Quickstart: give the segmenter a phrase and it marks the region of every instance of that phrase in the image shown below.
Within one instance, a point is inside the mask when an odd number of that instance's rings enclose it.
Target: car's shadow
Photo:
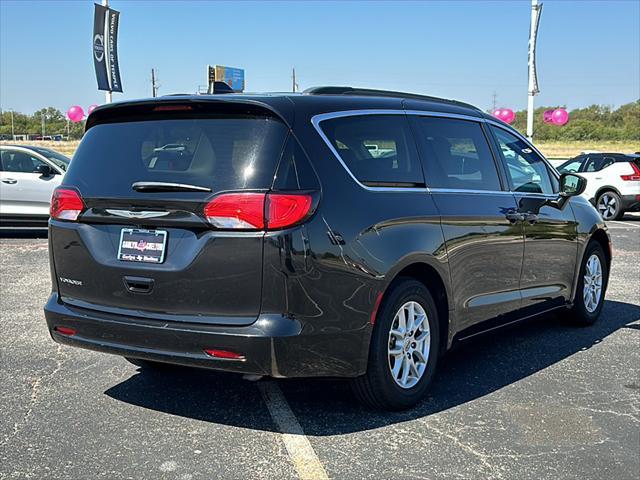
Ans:
[[[48,231],[47,227],[35,227],[23,228],[5,227],[0,225],[0,239],[46,239],[48,236]]]
[[[439,372],[428,396],[416,408],[403,412],[379,412],[367,410],[359,406],[352,395],[347,382],[328,379],[294,379],[278,381],[307,435],[323,436],[344,434],[372,429],[429,415],[466,403],[521,380],[572,355],[595,346],[609,335],[621,329],[640,327],[632,322],[640,320],[640,306],[614,301],[607,301],[598,324],[586,328],[574,327],[563,321],[560,314],[546,316],[509,329],[494,332],[459,346],[441,360]],[[203,421],[252,429],[275,431],[275,427],[269,418],[256,385],[243,380],[239,376],[186,368],[175,368],[162,371],[140,371],[123,382],[108,389],[105,393],[112,398],[145,408]]]

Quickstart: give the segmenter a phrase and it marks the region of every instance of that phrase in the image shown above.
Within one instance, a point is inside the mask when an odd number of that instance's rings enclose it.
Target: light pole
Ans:
[[[109,89],[108,91],[105,91],[105,103],[109,105],[112,101],[112,93]],[[108,20],[109,16],[107,13],[105,21],[106,24],[105,27],[105,33],[107,36],[109,39],[108,35],[109,29],[109,25]],[[108,61],[108,57],[106,54],[107,49],[105,47],[105,62],[107,66],[108,69],[109,67]],[[108,0],[102,0],[102,5],[107,8],[108,8]]]
[[[42,140],[44,140],[45,134],[45,115],[43,112],[41,115],[42,134]]]
[[[14,113],[13,109],[10,109],[11,119],[11,125],[12,141],[15,141],[14,124]]]
[[[535,58],[536,48],[536,40],[539,22],[542,9],[542,4],[535,0],[531,0],[531,18],[530,33],[528,53],[528,96],[527,119],[527,138],[532,142],[533,134],[534,104],[534,96],[539,93],[537,78]]]

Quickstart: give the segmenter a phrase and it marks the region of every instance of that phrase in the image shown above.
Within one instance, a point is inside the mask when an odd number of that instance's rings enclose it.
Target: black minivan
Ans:
[[[409,408],[423,396],[434,376],[438,359],[453,343],[514,322],[560,308],[577,324],[592,324],[602,311],[611,260],[610,242],[606,227],[594,207],[579,196],[586,182],[575,174],[559,175],[519,132],[476,108],[459,102],[403,93],[341,87],[318,87],[299,94],[174,96],[118,103],[97,108],[88,118],[86,132],[65,177],[52,199],[49,238],[53,290],[44,310],[52,338],[60,343],[121,355],[140,367],[151,368],[169,363],[271,377],[351,377],[357,396],[372,407],[391,409]]]

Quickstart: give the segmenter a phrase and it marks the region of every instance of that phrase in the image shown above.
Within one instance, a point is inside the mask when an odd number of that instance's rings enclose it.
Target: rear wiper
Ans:
[[[212,192],[211,188],[187,184],[164,182],[146,182],[142,181],[132,183],[132,189],[139,192]]]

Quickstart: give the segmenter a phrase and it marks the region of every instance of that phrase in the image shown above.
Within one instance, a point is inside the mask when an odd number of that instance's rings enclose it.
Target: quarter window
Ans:
[[[507,171],[512,183],[513,190],[517,192],[531,193],[550,194],[557,190],[556,186],[555,178],[552,178],[543,159],[532,150],[524,141],[500,128],[491,127],[495,133],[501,152],[507,167]]]
[[[424,185],[424,178],[407,121],[405,115],[358,115],[324,120],[321,124],[322,130],[341,159],[354,176],[362,183],[369,186],[388,186],[411,187]]]
[[[494,160],[481,126],[476,122],[463,120],[424,116],[415,116],[412,120],[416,130],[420,151],[425,167],[426,182],[431,188],[442,188],[499,191],[501,187]]]

